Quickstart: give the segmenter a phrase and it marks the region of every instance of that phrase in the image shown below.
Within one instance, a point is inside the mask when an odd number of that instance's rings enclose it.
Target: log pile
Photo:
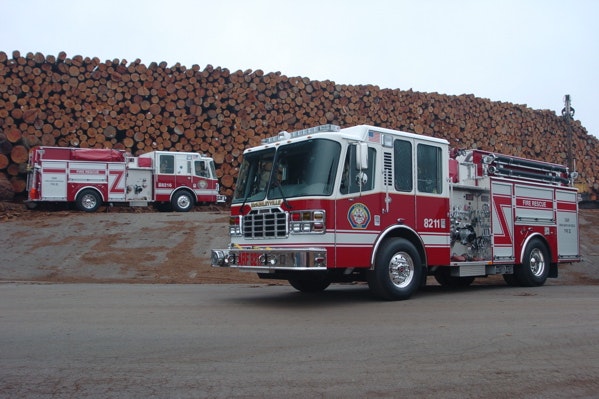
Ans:
[[[233,71],[208,65],[203,70],[197,65],[188,68],[179,64],[169,66],[164,62],[145,65],[139,60],[129,63],[125,60],[101,60],[77,55],[69,59],[63,51],[57,56],[29,53],[24,56],[15,50],[10,56],[0,51],[0,181],[9,181],[15,193],[23,193],[26,189],[27,153],[35,145],[48,145],[126,149],[135,155],[154,150],[193,151],[204,153],[214,157],[223,194],[231,196],[243,150],[282,130],[292,131],[327,123],[349,126],[359,124],[369,124],[449,139],[453,148],[478,148],[519,156],[567,164],[566,121],[550,110],[533,110],[523,105],[492,101],[470,95],[453,96],[400,90],[383,89],[370,85],[350,86],[328,81],[313,81],[304,77],[288,77],[278,72],[265,74],[262,70]],[[577,120],[571,123],[573,152],[581,181],[595,191],[599,191],[599,180],[593,166],[599,162],[599,143]]]

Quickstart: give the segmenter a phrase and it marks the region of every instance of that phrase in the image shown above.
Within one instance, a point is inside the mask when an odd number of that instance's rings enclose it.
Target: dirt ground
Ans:
[[[227,229],[228,209],[224,207],[197,207],[193,212],[185,213],[158,212],[150,208],[111,207],[101,208],[99,212],[90,214],[68,209],[64,206],[42,207],[31,211],[21,204],[0,202],[0,246],[1,250],[0,281],[77,282],[164,283],[265,283],[254,274],[210,267],[210,249],[225,248],[229,241]],[[599,279],[599,209],[582,209],[580,213],[580,229],[582,262],[561,266],[559,279],[548,279],[548,285],[598,285]],[[499,275],[485,279],[477,279],[475,283],[482,284],[504,283]]]
[[[5,249],[0,268],[0,281],[27,281],[83,283],[91,282],[100,283],[239,283],[261,281],[253,274],[210,267],[210,250],[217,247],[224,248],[228,245],[227,224],[229,211],[222,207],[198,207],[190,213],[159,212],[149,208],[116,207],[100,208],[99,212],[90,214],[57,206],[30,210],[23,206],[9,203],[0,203],[0,247]]]

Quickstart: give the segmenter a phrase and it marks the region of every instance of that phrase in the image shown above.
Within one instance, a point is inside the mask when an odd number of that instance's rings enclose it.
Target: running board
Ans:
[[[513,265],[500,264],[498,265],[489,265],[488,262],[452,262],[450,268],[451,276],[458,277],[466,277],[483,276],[499,274],[513,274]]]

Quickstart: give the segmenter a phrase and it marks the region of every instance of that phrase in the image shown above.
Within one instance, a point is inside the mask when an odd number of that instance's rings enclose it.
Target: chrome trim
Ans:
[[[323,271],[327,269],[327,252],[325,248],[266,248],[246,248],[216,249],[211,251],[211,267],[229,267],[247,271],[264,272],[273,272],[278,270],[309,271]]]
[[[289,220],[288,213],[279,208],[263,208],[254,210],[248,214],[243,216],[241,222],[241,233],[244,238],[253,239],[287,238],[289,231]]]

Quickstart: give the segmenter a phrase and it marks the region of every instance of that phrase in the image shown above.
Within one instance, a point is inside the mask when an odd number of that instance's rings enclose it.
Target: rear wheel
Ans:
[[[77,196],[76,201],[76,207],[80,210],[86,212],[95,212],[101,204],[102,200],[98,192],[94,190],[90,189],[85,189]]]
[[[526,286],[530,287],[535,286],[540,286],[545,283],[549,273],[550,265],[550,259],[548,249],[540,239],[536,238],[531,240],[526,249],[522,264],[518,265],[514,268],[514,277],[518,284],[522,286]]]
[[[422,279],[422,269],[421,260],[418,252],[414,245],[405,239],[397,238],[392,238],[385,241],[382,245],[380,251],[376,254],[374,269],[368,272],[367,276],[369,288],[374,294],[383,299],[390,300],[403,300],[407,299],[417,290],[421,283]]]
[[[171,203],[173,210],[179,212],[187,212],[191,210],[194,204],[192,196],[189,192],[185,191],[179,191],[172,197]]]
[[[517,286],[519,285],[514,274],[503,274],[503,278],[506,283],[510,286]]]

